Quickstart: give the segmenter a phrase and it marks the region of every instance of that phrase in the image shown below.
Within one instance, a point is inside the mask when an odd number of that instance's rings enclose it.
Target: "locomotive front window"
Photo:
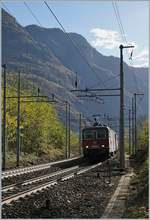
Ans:
[[[84,135],[83,136],[84,140],[95,139],[95,136],[94,131],[90,130],[86,130],[85,132],[84,130]]]
[[[107,137],[107,131],[104,129],[99,129],[101,130],[97,130],[96,135],[96,139],[106,139]]]

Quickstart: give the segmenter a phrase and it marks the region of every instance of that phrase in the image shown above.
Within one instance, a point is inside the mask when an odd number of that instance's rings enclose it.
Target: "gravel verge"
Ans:
[[[103,167],[97,168],[91,171],[68,180],[61,181],[56,185],[52,186],[49,188],[29,197],[24,198],[17,201],[9,205],[4,205],[2,208],[2,217],[5,218],[100,218],[104,211],[106,207],[108,202],[116,188],[119,180],[121,176],[114,170],[111,174],[111,182],[107,175],[108,173],[101,171],[108,170],[106,165]],[[46,208],[46,200],[48,204]],[[113,169],[115,166],[113,163]]]

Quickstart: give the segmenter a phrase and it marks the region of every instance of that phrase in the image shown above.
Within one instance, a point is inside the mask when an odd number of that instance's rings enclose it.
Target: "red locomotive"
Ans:
[[[118,151],[118,138],[116,132],[110,128],[106,126],[94,126],[92,127],[88,127],[83,129],[82,132],[82,146],[84,157],[93,158],[107,158],[111,156]]]

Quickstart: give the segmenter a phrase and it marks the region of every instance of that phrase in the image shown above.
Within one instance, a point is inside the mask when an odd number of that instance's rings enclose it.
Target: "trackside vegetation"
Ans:
[[[65,145],[66,141],[65,132],[65,125],[59,120],[55,106],[53,104],[45,102],[34,102],[37,100],[45,100],[39,97],[37,98],[31,98],[25,99],[21,98],[21,103],[20,126],[20,140],[21,152],[20,159],[21,165],[35,164],[41,162],[52,161],[64,158],[65,152]],[[6,128],[6,167],[11,167],[15,166],[16,162],[16,144],[17,122],[17,99],[13,98],[7,99]],[[13,97],[17,96],[17,92],[16,88],[17,82],[15,77],[10,75],[7,81],[7,97]],[[71,131],[71,149],[72,154],[76,154],[78,150],[78,139],[76,134]],[[37,94],[37,92],[28,90],[27,86],[30,87],[30,82],[26,81],[23,85],[21,91],[21,96],[29,96]],[[22,102],[28,100],[32,102]],[[3,112],[3,105],[2,107],[2,114]]]
[[[149,185],[148,170],[149,165],[148,156],[148,148],[149,144],[148,139],[149,141],[148,134],[148,122],[146,119],[140,126],[138,129],[138,148],[139,150],[133,163],[134,173],[134,175],[131,181],[128,200],[127,199],[126,205],[125,218],[133,218],[137,219],[138,218],[142,219],[145,218],[149,218],[148,215],[148,200],[149,196],[148,183]]]

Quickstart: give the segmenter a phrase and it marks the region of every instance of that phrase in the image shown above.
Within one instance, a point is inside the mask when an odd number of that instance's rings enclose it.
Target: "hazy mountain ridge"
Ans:
[[[69,69],[65,68],[63,64],[54,56],[50,48],[47,48],[46,45],[42,44],[39,42],[35,41],[31,35],[27,32],[25,28],[18,24],[15,19],[11,18],[9,14],[3,11],[2,12],[3,19],[2,26],[2,59],[4,63],[8,63],[10,69],[20,69],[24,71],[34,73],[32,74],[42,75],[46,78],[57,82],[55,75],[60,78],[60,80],[64,79],[64,74],[67,82],[68,81],[71,74],[71,72]],[[48,74],[48,70],[52,72],[52,74]]]
[[[24,27],[17,23],[16,19],[3,10],[2,11],[2,62],[7,63],[10,70],[20,70],[29,75],[31,80],[36,81],[38,86],[40,86],[40,80],[35,80],[35,76],[42,77],[43,79],[41,86],[45,94],[54,92],[62,98],[70,100],[75,108],[89,115],[92,113],[100,112],[115,113],[119,111],[113,107],[119,103],[115,99],[107,98],[104,105],[100,105],[97,103],[92,102],[92,104],[76,98],[76,96],[69,91],[73,89],[73,85],[75,80],[75,73],[77,72],[79,84],[80,88],[90,87],[94,85],[100,88],[104,88],[102,81],[106,84],[107,88],[119,86],[119,77],[115,81],[111,81],[107,83],[105,81],[111,77],[119,74],[119,58],[111,56],[104,56],[91,46],[85,38],[79,34],[73,33],[69,33],[69,35],[73,40],[85,58],[92,67],[94,71],[92,71],[87,64],[81,57],[72,44],[67,38],[66,34],[61,30],[57,28],[43,28],[35,25],[31,25]],[[144,105],[147,103],[148,87],[148,68],[133,68],[124,63],[125,81],[126,91],[131,94],[136,91],[135,88],[135,80],[133,76],[133,71],[135,72],[136,80],[141,83],[140,85],[141,89],[140,91],[145,93],[145,99],[143,103]],[[148,113],[147,105],[144,112]]]

